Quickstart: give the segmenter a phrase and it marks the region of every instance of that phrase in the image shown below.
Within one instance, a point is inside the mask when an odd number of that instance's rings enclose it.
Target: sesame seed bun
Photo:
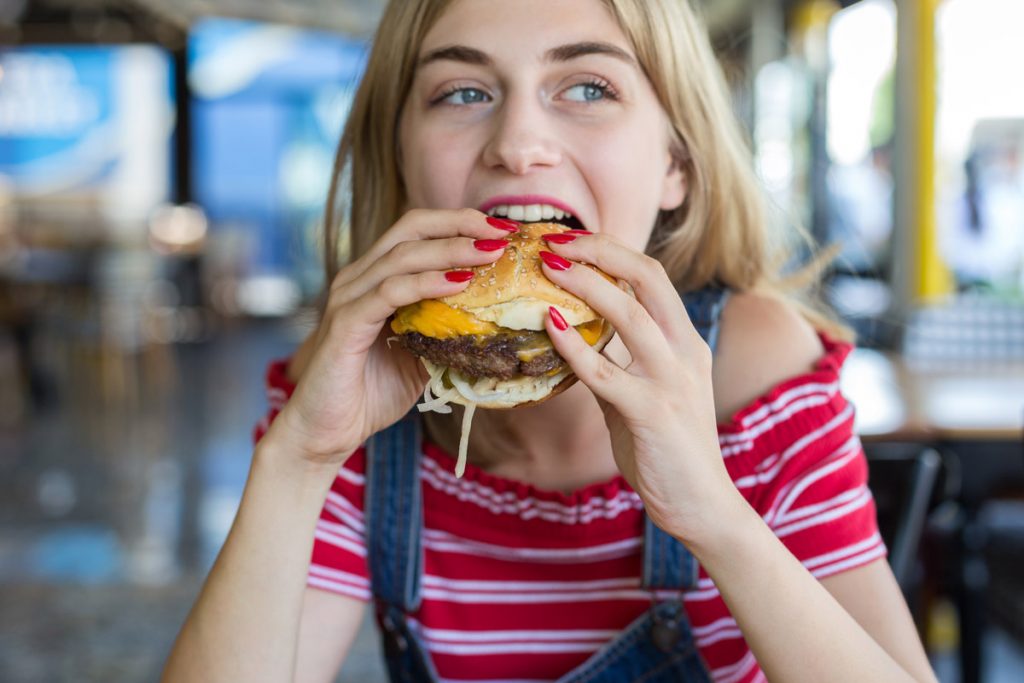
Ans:
[[[570,231],[565,226],[555,223],[524,224],[509,240],[510,245],[499,260],[491,264],[475,268],[476,276],[468,287],[458,294],[440,299],[445,304],[466,311],[478,319],[496,324],[504,328],[519,330],[544,330],[549,306],[555,306],[569,324],[575,326],[597,319],[600,315],[582,300],[550,281],[543,273],[539,252],[548,248],[541,235]],[[598,272],[597,267],[586,265]]]

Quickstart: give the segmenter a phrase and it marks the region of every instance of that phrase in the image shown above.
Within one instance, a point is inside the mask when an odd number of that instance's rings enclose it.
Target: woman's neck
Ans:
[[[474,416],[469,442],[468,457],[471,462],[494,475],[526,482],[544,489],[568,492],[590,484],[609,480],[618,472],[612,455],[609,436],[601,410],[591,392],[582,383],[578,382],[567,390],[537,406],[507,410],[477,410]],[[448,453],[457,454],[463,410],[455,410],[451,415],[427,414],[425,422],[428,437]]]

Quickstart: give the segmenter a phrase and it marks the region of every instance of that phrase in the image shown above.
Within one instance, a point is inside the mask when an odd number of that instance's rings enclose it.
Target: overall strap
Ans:
[[[653,523],[649,516],[645,516],[643,547],[643,568],[642,587],[646,590],[684,590],[696,587],[698,578],[698,566],[696,560],[683,544]]]
[[[709,286],[702,289],[682,294],[682,300],[693,324],[713,353],[717,350],[720,317],[729,296],[729,289],[713,286]]]
[[[407,613],[417,610],[420,603],[420,575],[422,564],[422,492],[419,474],[421,451],[421,421],[414,415],[415,409],[405,417],[369,439],[366,448],[367,458],[365,500],[367,536],[367,559],[373,593],[376,600],[398,608]]]
[[[643,587],[648,590],[672,590],[689,589],[696,586],[698,578],[697,562],[683,544],[655,525],[650,518],[645,516],[643,548]],[[728,297],[728,290],[716,287],[709,287],[684,294],[682,299],[693,324],[714,353],[717,345],[720,316]]]

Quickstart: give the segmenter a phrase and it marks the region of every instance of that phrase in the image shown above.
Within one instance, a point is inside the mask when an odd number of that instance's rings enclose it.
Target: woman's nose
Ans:
[[[561,149],[540,104],[509,102],[496,120],[495,130],[484,151],[483,158],[485,164],[490,168],[504,168],[515,175],[521,175],[536,167],[548,167],[557,165],[561,160]]]

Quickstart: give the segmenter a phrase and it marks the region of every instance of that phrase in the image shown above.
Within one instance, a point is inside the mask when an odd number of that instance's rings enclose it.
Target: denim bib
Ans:
[[[370,438],[367,443],[366,498],[367,560],[386,662],[392,683],[432,683],[439,679],[418,631],[406,619],[419,609],[423,556],[421,533],[423,520],[422,484],[419,478],[423,431],[415,407],[405,418]],[[656,526],[645,516],[642,587],[646,590],[678,591],[678,598],[654,602],[651,608],[580,665],[560,678],[558,683],[708,682],[712,679],[699,653],[683,604],[683,593],[697,584],[697,562],[684,545]],[[713,352],[716,348],[719,318],[728,296],[728,290],[709,288],[682,295],[691,321]]]

